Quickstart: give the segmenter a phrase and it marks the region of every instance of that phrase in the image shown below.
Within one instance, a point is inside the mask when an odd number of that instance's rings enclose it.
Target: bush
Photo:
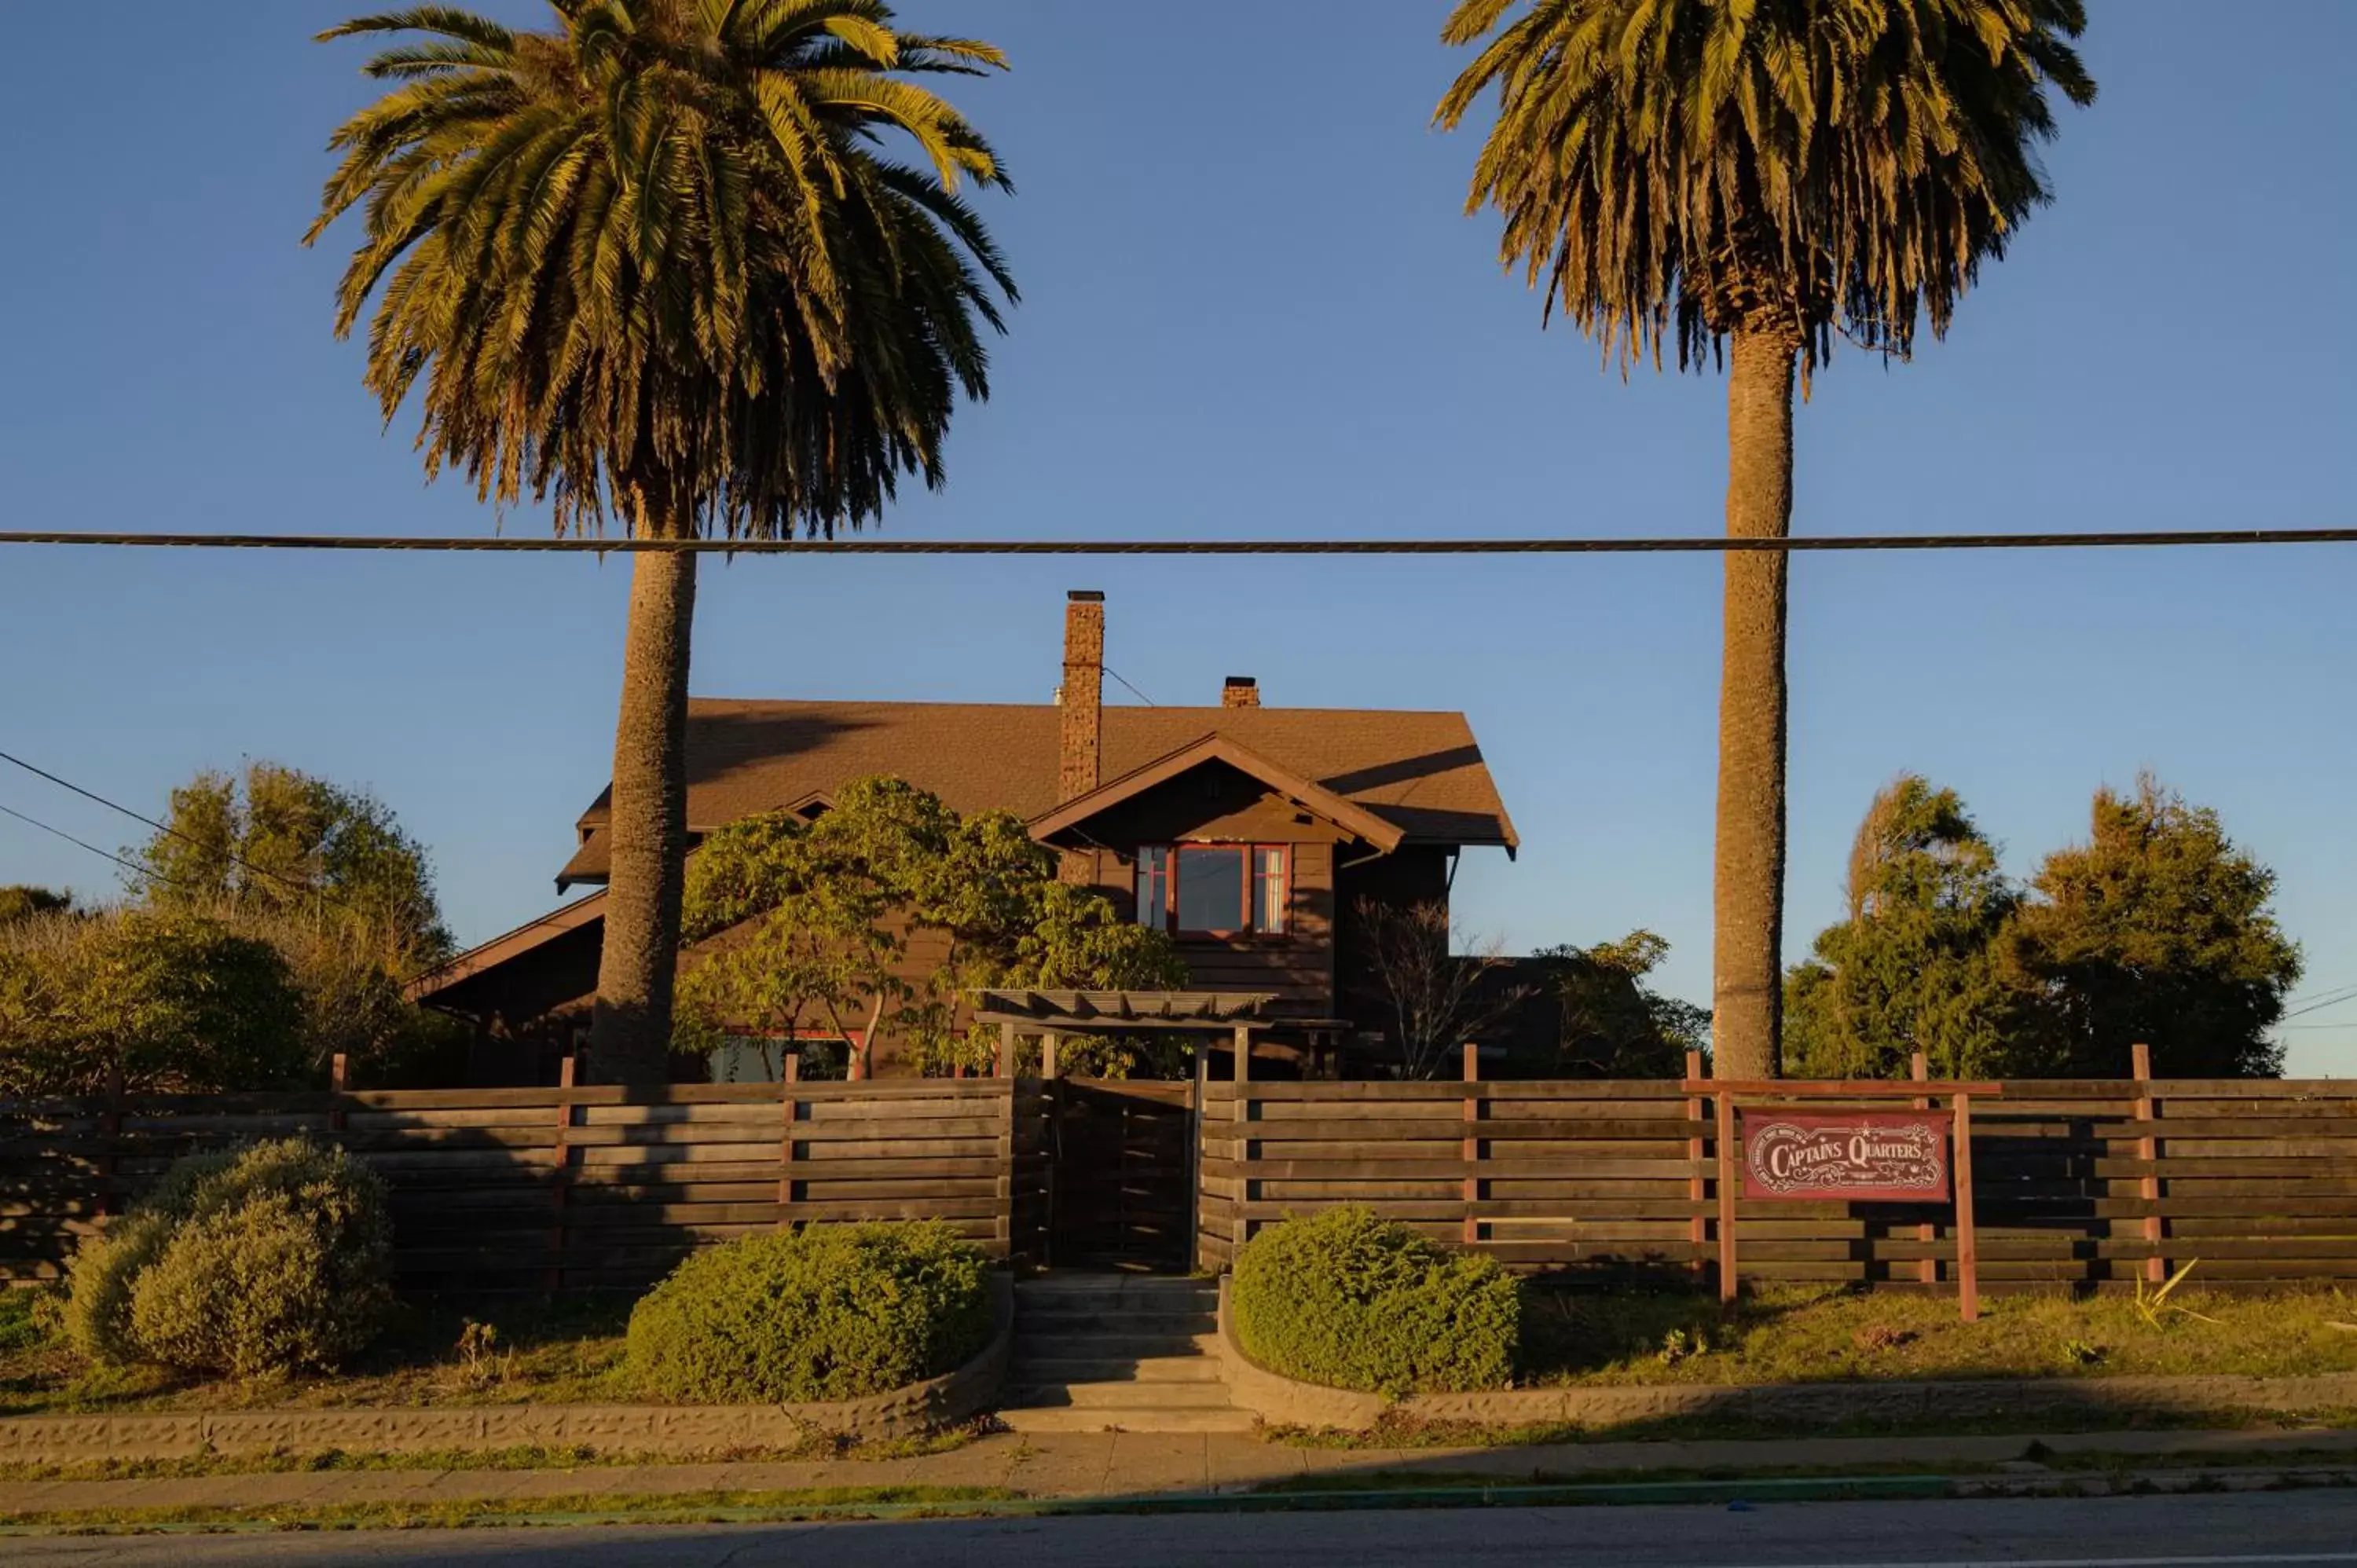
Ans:
[[[193,914],[131,910],[88,916],[66,913],[38,914],[0,926],[0,1096],[80,1095],[101,1092],[116,1067],[132,1090],[264,1090],[299,1083],[308,1069],[303,1046],[304,1000],[285,961],[268,944]]]
[[[1231,1298],[1236,1330],[1245,1353],[1275,1372],[1328,1386],[1402,1395],[1419,1391],[1468,1391],[1504,1386],[1511,1378],[1521,1326],[1517,1284],[1492,1258],[1449,1251],[1362,1208],[1345,1207],[1270,1227],[1255,1235],[1236,1256]]]
[[[741,1240],[693,1255],[637,1305],[628,1327],[627,1358],[630,1375],[649,1396],[699,1402],[790,1402],[849,1399],[892,1390],[946,1372],[968,1360],[988,1342],[993,1328],[985,1259],[944,1223],[933,1222],[819,1227]]]
[[[152,1361],[178,1370],[223,1372],[241,1377],[331,1368],[369,1343],[391,1305],[391,1229],[381,1179],[342,1152],[299,1137],[182,1159],[145,1201],[75,1257],[70,1273],[66,1329],[77,1347],[102,1362]]]

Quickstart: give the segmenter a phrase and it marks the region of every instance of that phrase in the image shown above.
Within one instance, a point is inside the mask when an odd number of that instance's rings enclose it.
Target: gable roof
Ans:
[[[1057,811],[1059,710],[1051,704],[985,704],[691,699],[687,739],[689,829],[700,833],[834,789],[851,779],[889,774],[932,792],[960,813],[1003,808],[1030,822]],[[1516,848],[1519,841],[1463,714],[1451,712],[1340,709],[1109,706],[1102,710],[1101,777],[1120,780],[1205,739],[1224,737],[1267,765],[1390,823],[1403,841]],[[578,820],[581,845],[559,875],[559,886],[603,879],[608,869],[604,832],[608,796],[603,793]]]
[[[1059,807],[1030,822],[1033,836],[1044,843],[1108,809],[1206,764],[1223,763],[1249,776],[1281,795],[1387,853],[1399,847],[1405,831],[1383,816],[1272,763],[1227,736],[1209,734],[1194,743]]]

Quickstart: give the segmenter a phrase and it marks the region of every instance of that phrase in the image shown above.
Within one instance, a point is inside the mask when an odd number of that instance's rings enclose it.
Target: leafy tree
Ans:
[[[70,911],[73,901],[71,895],[33,886],[0,886],[0,927],[42,915]]]
[[[2068,41],[2083,30],[2082,0],[1460,0],[1442,33],[1452,45],[1485,43],[1437,106],[1437,121],[1454,129],[1493,85],[1500,107],[1473,173],[1468,211],[1492,206],[1503,220],[1501,254],[1626,368],[1673,342],[1682,369],[1729,363],[1727,532],[1735,539],[1781,539],[1790,532],[1793,384],[1828,359],[1837,331],[1867,349],[1905,358],[1922,316],[1943,336],[1959,298],[2050,192],[2033,150],[2056,130],[2047,90],[2085,105],[2096,89]],[[1715,911],[1714,1037],[1720,1069],[1738,1079],[1767,1076],[1778,1069],[1784,817],[1786,556],[1768,549],[1727,553]]]
[[[340,927],[363,926],[396,972],[404,975],[447,958],[454,943],[443,924],[425,851],[377,797],[271,761],[249,762],[239,775],[207,770],[172,792],[163,828],[130,854],[143,870],[139,889],[151,906],[254,915],[304,914]]]
[[[74,918],[51,916],[18,923],[0,931],[0,1095],[88,1094],[103,1090],[113,1068],[134,1090],[196,1091],[285,1088],[302,1081],[309,1066],[302,1040],[302,996],[287,966],[274,948],[195,915],[130,910]]]
[[[961,816],[931,794],[895,779],[855,780],[814,823],[785,811],[748,819],[712,833],[690,864],[684,931],[711,950],[692,958],[681,981],[681,1045],[701,1050],[730,1032],[790,1037],[812,1030],[847,1039],[870,1038],[878,1029],[906,1038],[927,1070],[983,1064],[996,1043],[957,1032],[957,1001],[963,992],[987,985],[1090,988],[1158,988],[1178,984],[1185,973],[1167,936],[1121,919],[1103,897],[1054,881],[1054,861],[1008,812]]]
[[[1668,940],[1651,931],[1638,929],[1622,939],[1585,948],[1566,944],[1540,950],[1533,961],[1559,1012],[1557,1071],[1586,1078],[1633,1079],[1683,1076],[1687,1051],[1706,1049],[1710,1019],[1706,1008],[1657,993],[1643,982],[1669,953]]]
[[[163,828],[129,854],[142,868],[137,888],[151,908],[196,914],[278,950],[303,996],[302,1050],[321,1070],[339,1053],[378,1086],[447,1074],[464,1040],[456,1023],[418,1008],[404,995],[404,983],[448,957],[455,945],[442,919],[426,852],[377,797],[276,763],[251,762],[238,774],[207,771],[172,792]]]
[[[1815,1078],[1905,1077],[1914,1052],[1922,1051],[1936,1075],[1959,1078],[2013,1069],[2024,1035],[2036,1029],[2026,1000],[1998,970],[1994,945],[2020,902],[2018,892],[1998,868],[1998,850],[1977,827],[1955,792],[1908,773],[1877,794],[1857,834],[1847,879],[1848,918],[1818,935],[1813,958],[1787,975],[1785,1060],[1792,1071]]]
[[[2053,1023],[2042,1070],[2059,1076],[2118,1076],[2126,1070],[2133,1043],[2149,1044],[2156,1075],[2186,1078],[2273,1076],[2281,1072],[2281,1049],[2266,1038],[2303,969],[2298,948],[2284,935],[2268,907],[2276,875],[2228,838],[2214,810],[2191,806],[2147,773],[2131,794],[2099,789],[2093,801],[2090,842],[2050,854],[2032,880],[2033,894],[2008,932],[2004,958],[2009,972],[2036,994]]]
[[[602,532],[609,509],[635,541],[829,534],[879,514],[903,473],[941,483],[943,440],[957,397],[987,394],[982,325],[1000,326],[993,289],[1012,300],[1013,282],[959,184],[1009,187],[1005,167],[973,127],[913,78],[1003,68],[989,44],[899,32],[882,0],[554,0],[550,31],[522,31],[438,4],[350,21],[322,37],[402,35],[365,68],[393,89],[335,133],[345,160],[327,184],[310,241],[356,206],[366,223],[338,295],[339,335],[373,307],[366,381],[389,421],[420,383],[426,472],[456,467],[504,507],[529,489],[564,531]],[[591,1045],[602,1069],[630,1081],[661,1081],[667,1065],[686,846],[684,739],[694,555],[661,550],[635,554],[610,804],[611,878]],[[889,132],[914,142],[921,161],[899,163],[879,151]]]

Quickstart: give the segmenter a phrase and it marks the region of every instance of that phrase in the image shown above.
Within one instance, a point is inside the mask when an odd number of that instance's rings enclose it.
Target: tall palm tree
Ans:
[[[431,5],[351,20],[320,36],[397,35],[365,70],[395,87],[339,128],[330,145],[343,154],[306,242],[359,205],[365,226],[339,292],[339,335],[371,310],[366,379],[389,420],[422,381],[420,447],[429,477],[456,467],[504,508],[528,489],[565,532],[603,532],[609,512],[638,541],[826,535],[877,515],[905,472],[941,482],[942,440],[958,395],[987,395],[982,324],[1003,329],[992,290],[1014,300],[1014,282],[959,185],[1012,186],[989,145],[952,107],[912,78],[1004,69],[1003,54],[985,42],[900,33],[883,0],[554,0],[550,31],[518,31],[452,6]],[[695,558],[674,551],[635,553],[610,803],[611,872],[591,1049],[599,1076],[659,1082],[666,1067],[686,839],[683,748]],[[889,133],[903,134],[920,157],[897,162],[882,150]]]
[[[1867,349],[1905,358],[1922,317],[1943,336],[1958,299],[2050,191],[2033,150],[2056,130],[2049,88],[2083,106],[2096,89],[2070,44],[2084,28],[2083,0],[1539,0],[1509,22],[1523,0],[1461,0],[1443,28],[1448,44],[1485,44],[1439,102],[1435,120],[1454,129],[1494,84],[1500,111],[1478,160],[1466,210],[1492,206],[1503,219],[1501,255],[1624,368],[1674,344],[1680,368],[1729,365],[1727,532],[1735,539],[1781,539],[1790,530],[1793,387],[1827,360],[1837,333]],[[1715,888],[1714,1070],[1740,1079],[1777,1071],[1785,797],[1785,555],[1774,550],[1727,554]]]

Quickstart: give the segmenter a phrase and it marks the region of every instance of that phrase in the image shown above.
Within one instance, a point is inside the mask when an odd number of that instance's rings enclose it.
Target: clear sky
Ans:
[[[986,405],[959,417],[943,493],[909,495],[886,522],[888,538],[1709,532],[1721,527],[1724,391],[1717,378],[1613,372],[1494,263],[1495,222],[1459,212],[1476,139],[1426,128],[1457,60],[1436,42],[1441,0],[1207,0],[1190,9],[1087,0],[906,0],[906,23],[1001,42],[1017,69],[957,94],[1010,161],[1021,193],[986,207],[1025,287]],[[2193,0],[2096,0],[2085,49],[2103,91],[2049,154],[2058,197],[1964,306],[1954,337],[1900,366],[1841,355],[1799,415],[1796,529],[1815,532],[2349,524],[2357,323],[2345,300],[2357,249],[2357,5],[2317,0],[2221,7]],[[699,695],[1046,701],[1055,682],[1062,591],[1107,590],[1110,664],[1158,702],[1213,702],[1222,674],[1255,673],[1273,703],[1465,709],[1524,838],[1521,860],[1471,854],[1458,888],[1468,924],[1518,947],[1605,939],[1646,925],[1671,939],[1670,988],[1706,999],[1718,599],[1715,558],[1585,560],[1175,562],[756,561],[706,570],[694,653]],[[199,6],[133,0],[95,30],[84,6],[23,7],[0,54],[1,526],[479,533],[496,522],[461,485],[424,486],[404,421],[385,434],[360,384],[360,348],[330,337],[335,252],[301,250],[334,123],[366,96],[356,48],[306,41],[354,5],[275,0]],[[1960,789],[2018,873],[2083,831],[2090,791],[2154,767],[2280,873],[2279,915],[2308,953],[2309,995],[2357,983],[2357,733],[2351,695],[2357,547],[1803,559],[1795,562],[1789,957],[1836,912],[1846,844],[1874,789],[1910,768]],[[377,789],[432,849],[452,923],[469,940],[538,915],[609,758],[628,569],[585,560],[214,554],[0,550],[0,746],[150,812],[195,768],[266,757]],[[0,817],[0,878],[114,891],[107,863]],[[0,802],[109,847],[137,837],[135,824],[3,768]],[[2356,1004],[2298,1019],[2294,1070],[2357,1072]],[[531,0],[485,5],[529,22]]]

